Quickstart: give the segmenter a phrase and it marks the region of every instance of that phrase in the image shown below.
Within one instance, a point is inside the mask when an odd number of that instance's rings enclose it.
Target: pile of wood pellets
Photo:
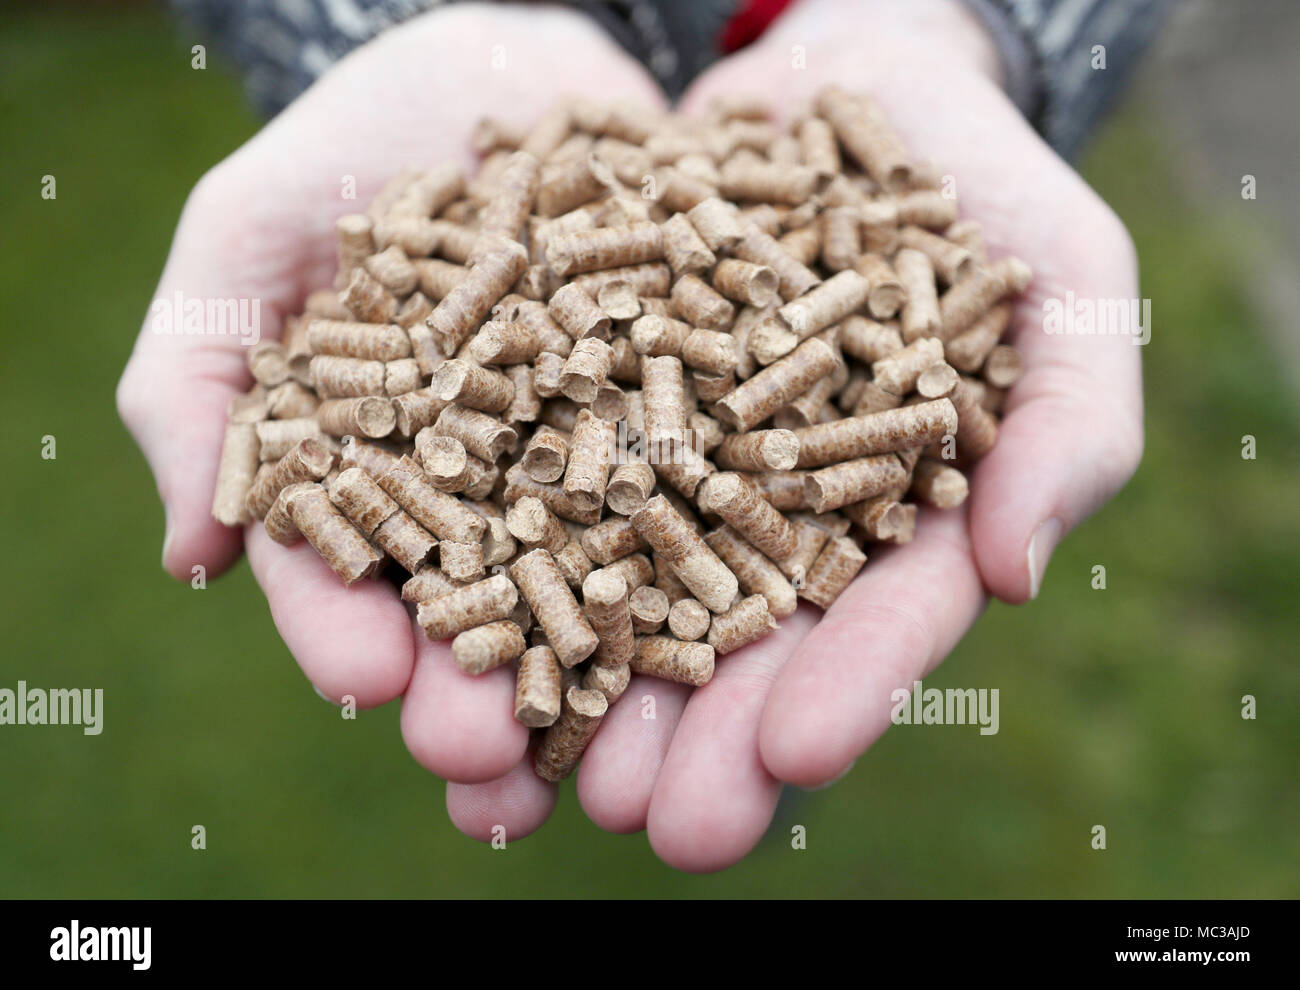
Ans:
[[[526,131],[484,119],[472,135],[482,166],[470,180],[454,165],[400,172],[367,210],[337,221],[337,283],[312,295],[281,336],[249,350],[253,389],[232,401],[214,499],[214,517],[232,527],[257,520],[284,546],[305,539],[345,583],[391,574],[431,640],[450,639],[455,662],[468,677],[517,662],[516,719],[540,731],[533,765],[547,781],[566,778],[634,672],[697,686],[711,680],[716,659],[766,635],[803,600],[828,609],[867,561],[870,546],[911,541],[919,502],[952,509],[969,493],[964,471],[995,444],[1001,397],[1021,373],[1018,352],[1000,342],[1031,272],[1018,258],[987,259],[978,223],[963,219],[938,167],[913,160],[873,99],[830,86],[781,129],[758,100],[720,99],[703,119],[577,98],[559,103]]]

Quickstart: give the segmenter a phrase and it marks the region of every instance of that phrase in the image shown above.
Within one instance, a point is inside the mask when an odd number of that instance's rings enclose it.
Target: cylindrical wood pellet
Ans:
[[[628,687],[631,671],[628,663],[611,666],[601,666],[593,664],[582,677],[581,685],[584,689],[601,691],[610,706],[622,696]]]
[[[664,356],[642,358],[642,391],[644,407],[646,437],[649,445],[651,462],[671,457],[672,445],[680,442],[685,431],[684,388],[681,362],[677,357]]]
[[[417,619],[431,640],[448,639],[467,629],[509,617],[518,600],[518,591],[505,575],[498,574],[418,604]]]
[[[842,462],[807,473],[805,480],[805,497],[810,507],[816,512],[825,512],[878,495],[907,482],[907,472],[892,453],[860,458]]]
[[[809,388],[817,381],[830,373],[840,360],[835,351],[818,338],[810,338],[798,346],[794,351],[757,373],[715,404],[715,416],[738,432],[746,432]]]
[[[462,586],[459,582],[454,582],[444,576],[438,568],[433,566],[425,566],[412,576],[402,585],[401,600],[405,602],[417,603],[439,597]]]
[[[665,593],[658,589],[648,585],[635,589],[629,597],[629,609],[633,628],[638,635],[646,635],[656,633],[661,629],[668,616],[670,604]]]
[[[629,595],[626,581],[617,574],[601,569],[589,573],[582,584],[585,612],[600,641],[591,659],[597,666],[614,666],[626,664],[633,654],[633,620],[629,605]]]
[[[367,538],[371,537],[379,526],[393,515],[401,511],[400,506],[367,474],[361,468],[353,467],[342,471],[329,487],[329,498]]]
[[[890,355],[873,363],[872,368],[874,384],[883,389],[896,395],[904,396],[912,391],[920,374],[927,368],[943,359],[943,344],[937,337],[921,337]]]
[[[500,620],[466,630],[456,635],[452,643],[452,656],[461,671],[472,676],[477,676],[521,657],[525,653],[526,645],[520,626],[510,620]]]
[[[592,336],[607,340],[610,334],[611,320],[599,307],[590,295],[571,283],[563,286],[553,294],[547,305],[547,313],[566,333],[576,341]]]
[[[595,399],[600,387],[605,381],[613,364],[613,352],[608,344],[596,337],[587,337],[576,342],[565,363],[560,376],[560,388],[562,393],[574,402],[589,403]]]
[[[348,585],[371,575],[380,564],[382,557],[330,501],[323,487],[317,486],[300,491],[290,500],[288,508],[292,522],[310,544],[337,575]]]
[[[635,461],[622,464],[615,468],[606,487],[606,502],[611,510],[625,516],[631,514],[641,507],[652,492],[655,482],[654,471],[649,465]]]
[[[798,436],[790,430],[773,429],[734,434],[724,437],[712,454],[712,458],[719,467],[725,470],[756,472],[789,470],[795,468],[800,452],[800,442]]]
[[[649,547],[627,517],[612,517],[584,530],[580,542],[585,552],[594,563],[601,566],[607,565],[629,554],[647,549]]]
[[[712,678],[714,671],[715,649],[706,643],[679,641],[670,637],[655,635],[637,637],[633,657],[629,664],[633,672],[698,687],[708,683]]]
[[[908,343],[922,337],[937,334],[942,324],[933,267],[929,258],[923,252],[904,247],[894,258],[894,266],[900,283],[907,297],[901,312],[901,326],[903,340]]]
[[[534,481],[546,483],[556,482],[563,476],[568,456],[568,438],[564,433],[544,425],[538,428],[526,445],[520,462],[527,473]]]
[[[434,370],[429,387],[438,398],[446,402],[488,413],[499,413],[509,408],[514,399],[515,387],[508,377],[500,371],[484,367],[467,360],[453,359],[444,362]]]
[[[308,437],[300,440],[294,448],[265,473],[260,473],[249,489],[246,499],[246,508],[253,518],[263,519],[281,489],[293,483],[323,479],[334,465],[334,454],[322,443],[316,439]]]
[[[470,582],[483,578],[485,573],[483,546],[478,542],[471,543],[450,541],[439,542],[440,566],[442,571],[451,581]]]
[[[849,537],[839,536],[830,539],[809,571],[799,596],[825,609],[843,592],[868,559]]]
[[[559,718],[546,731],[534,757],[534,768],[537,775],[548,781],[557,782],[565,779],[573,772],[609,707],[604,694],[597,690],[589,690],[573,687],[565,694]]]
[[[214,518],[226,526],[241,526],[252,518],[246,500],[254,481],[258,466],[260,443],[255,425],[251,423],[231,423],[226,426],[211,510]]]
[[[390,495],[422,526],[440,540],[481,540],[486,528],[484,520],[462,504],[460,500],[439,490],[431,484],[418,464],[408,456],[403,456],[376,478],[382,488]]]
[[[506,514],[506,525],[512,535],[530,549],[543,548],[555,556],[565,549],[570,539],[569,533],[562,522],[536,497],[524,496],[508,507]]]
[[[738,590],[736,578],[718,558],[702,539],[661,494],[650,499],[630,517],[633,524],[656,553],[663,556],[694,595],[713,612],[720,613],[728,609]]]
[[[568,457],[562,487],[565,493],[577,506],[598,511],[604,502],[609,470],[616,456],[614,448],[617,432],[615,424],[596,416],[588,410],[584,409],[579,412],[569,443]]]
[[[770,612],[765,597],[758,593],[742,600],[725,613],[714,617],[708,633],[708,644],[720,655],[725,655],[759,639],[778,626]]]
[[[518,434],[510,427],[488,414],[453,403],[443,409],[433,427],[434,433],[455,438],[463,444],[467,452],[491,464],[505,452],[514,450],[518,441]]]
[[[338,437],[353,435],[379,439],[392,433],[397,424],[397,414],[392,400],[374,396],[337,399],[327,399],[321,402],[316,411],[316,417],[322,432]]]
[[[623,557],[602,569],[623,577],[628,586],[630,592],[653,581],[655,577],[655,568],[649,557],[640,553],[636,553]]]
[[[969,484],[965,475],[957,469],[932,458],[924,457],[917,462],[913,473],[911,491],[920,499],[941,509],[952,509],[963,503],[969,494]]]
[[[699,499],[701,507],[716,514],[754,546],[774,560],[783,559],[795,550],[795,535],[787,519],[767,502],[745,477],[739,473],[725,472],[713,475],[708,479]]]
[[[514,713],[517,721],[531,728],[541,728],[553,724],[559,716],[561,705],[561,667],[553,651],[549,646],[534,646],[521,656],[516,678],[516,688]]]
[[[957,433],[958,414],[949,399],[942,398],[861,416],[856,416],[803,428],[795,432],[799,443],[798,468],[807,469],[912,447],[925,446]]]
[[[729,527],[724,526],[707,534],[705,540],[737,577],[741,591],[748,595],[762,595],[767,602],[768,609],[776,619],[785,618],[794,612],[797,606],[795,589],[779,567]]]
[[[511,565],[510,572],[563,666],[571,668],[592,654],[598,644],[598,637],[586,619],[551,554],[543,549],[537,549],[521,557]]]
[[[683,641],[701,640],[709,631],[711,620],[711,613],[700,603],[692,598],[683,598],[673,603],[670,607],[667,618],[668,627],[674,637]]]

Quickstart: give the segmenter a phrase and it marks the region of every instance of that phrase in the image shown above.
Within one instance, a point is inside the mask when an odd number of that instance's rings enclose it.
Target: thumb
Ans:
[[[151,467],[165,511],[162,564],[175,578],[188,580],[196,564],[214,575],[228,568],[241,552],[242,531],[218,523],[210,513],[230,399],[250,385],[244,344],[278,336],[278,316],[290,281],[270,265],[252,272],[239,262],[250,254],[247,230],[232,203],[241,201],[211,173],[193,191],[183,212],[162,279],[117,390],[117,410]],[[273,256],[287,259],[292,253],[284,249]],[[220,312],[221,324],[205,322]]]
[[[193,347],[149,346],[142,340],[128,364],[117,389],[117,410],[150,464],[164,508],[163,567],[175,578],[188,581],[195,565],[202,565],[211,576],[226,570],[240,554],[243,531],[217,523],[210,513],[229,402],[247,376],[238,353]],[[146,327],[141,338],[152,332]],[[165,338],[170,342],[186,338]]]
[[[1060,336],[1045,334],[1040,326],[1023,326],[1015,342],[1022,353],[1026,372],[1008,395],[1008,409],[995,446],[977,465],[972,482],[971,511],[972,543],[982,580],[993,594],[1009,603],[1021,603],[1037,596],[1052,552],[1066,534],[1110,498],[1129,480],[1141,459],[1143,443],[1140,349],[1130,335]]]

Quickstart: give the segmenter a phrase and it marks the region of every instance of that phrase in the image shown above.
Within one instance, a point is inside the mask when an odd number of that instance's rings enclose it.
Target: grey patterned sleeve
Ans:
[[[167,0],[179,15],[233,60],[243,74],[250,99],[267,117],[279,112],[337,60],[391,26],[455,0],[241,0]],[[557,0],[587,13],[632,56],[641,61],[670,96],[676,97],[716,55],[715,40],[740,0]]]
[[[1010,97],[1060,154],[1071,157],[1118,96],[1158,27],[1169,0],[963,0],[987,28],[1001,52]],[[267,116],[278,112],[342,56],[392,25],[455,0],[208,0],[168,0],[173,8],[230,56],[243,72],[251,100]],[[740,0],[566,0],[598,21],[621,46],[647,66],[670,97],[675,97],[718,55],[716,43],[721,28],[738,8]]]
[[[391,26],[423,12],[443,5],[451,0],[245,0],[234,4],[224,0],[167,0],[183,21],[201,33],[203,39],[214,44],[241,69],[250,101],[267,117],[279,112],[337,60]]]
[[[1168,0],[964,0],[989,31],[1002,54],[1008,94],[1049,143],[1066,158],[1072,157],[1122,92],[1143,53],[1155,35],[1168,6]]]

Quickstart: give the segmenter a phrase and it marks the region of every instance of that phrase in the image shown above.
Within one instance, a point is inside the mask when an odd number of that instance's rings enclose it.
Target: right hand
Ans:
[[[331,284],[336,266],[333,224],[341,214],[359,211],[400,168],[457,161],[473,174],[468,135],[482,115],[529,126],[560,96],[584,92],[598,79],[601,96],[661,106],[663,98],[652,79],[586,16],[562,9],[466,4],[431,12],[390,30],[343,59],[262,131],[203,177],[185,204],[155,299],[260,299],[262,336],[278,338],[283,317],[298,312],[308,292]],[[405,693],[401,721],[407,745],[423,766],[451,781],[492,781],[522,764],[529,733],[512,718],[513,678],[509,667],[475,679],[458,673],[446,643],[429,643],[389,582],[362,582],[347,589],[306,543],[288,549],[272,542],[258,522],[241,531],[218,524],[209,514],[229,400],[251,384],[238,336],[160,336],[145,324],[117,389],[118,410],[152,467],[166,515],[162,566],[178,580],[189,580],[196,564],[215,577],[246,551],[281,635],[311,683],[336,702],[350,695],[359,707],[379,706]],[[345,177],[355,178],[356,200],[342,199]]]

